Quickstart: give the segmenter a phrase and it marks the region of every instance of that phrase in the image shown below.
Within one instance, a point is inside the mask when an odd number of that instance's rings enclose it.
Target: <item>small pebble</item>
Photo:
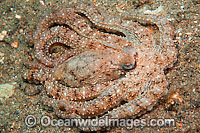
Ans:
[[[6,32],[5,30],[1,32],[0,35],[0,41],[3,41],[4,38],[7,34],[7,30]]]
[[[0,63],[3,64],[4,62],[5,56],[4,58],[4,53],[0,52]]]
[[[15,42],[11,44],[12,47],[17,48],[18,48],[18,42]]]
[[[15,18],[20,19],[21,19],[21,16],[16,14],[15,17]]]
[[[16,85],[12,83],[6,83],[4,84],[0,84],[0,99],[3,100],[3,98],[7,98],[11,97],[14,93],[15,91]]]

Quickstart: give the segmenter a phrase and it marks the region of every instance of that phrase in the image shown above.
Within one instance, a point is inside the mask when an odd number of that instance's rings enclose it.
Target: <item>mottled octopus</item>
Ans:
[[[67,8],[63,8],[48,15],[39,23],[33,37],[35,57],[37,61],[28,63],[32,69],[22,76],[27,81],[33,81],[42,85],[45,89],[42,99],[45,105],[52,107],[56,114],[62,118],[91,118],[95,117],[104,118],[107,116],[110,118],[134,118],[152,109],[152,108],[162,96],[167,94],[168,90],[167,88],[168,84],[165,77],[164,71],[173,65],[177,58],[177,52],[172,39],[173,35],[173,29],[166,17],[156,14],[147,14],[119,13],[117,16],[108,14],[100,8],[90,5],[81,4],[77,7]],[[149,25],[157,27],[159,35],[155,36],[150,32]],[[100,127],[90,127],[91,130],[100,130]]]

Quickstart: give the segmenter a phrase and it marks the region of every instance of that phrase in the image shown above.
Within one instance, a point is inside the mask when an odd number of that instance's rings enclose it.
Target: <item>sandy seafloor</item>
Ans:
[[[103,7],[110,12],[118,13],[116,7],[119,7],[123,9],[130,8],[137,10],[144,8],[151,9],[155,9],[162,4],[167,11],[168,17],[174,27],[174,41],[178,51],[178,60],[166,75],[169,83],[169,95],[160,100],[156,106],[150,111],[140,117],[148,119],[155,118],[173,118],[176,122],[176,126],[172,127],[143,127],[133,128],[130,132],[134,131],[137,132],[200,132],[200,20],[200,2],[197,0],[169,0],[165,1],[155,0],[143,0],[139,1],[133,0],[128,0],[126,5],[125,0],[95,0],[98,5]],[[0,100],[0,132],[23,132],[46,131],[60,131],[79,132],[80,130],[76,128],[58,127],[43,127],[38,123],[34,128],[30,128],[25,125],[24,120],[27,115],[32,114],[39,120],[42,115],[54,115],[47,112],[42,105],[39,95],[29,96],[25,95],[24,92],[20,86],[23,84],[21,74],[24,68],[23,63],[28,60],[33,53],[32,46],[25,41],[25,32],[29,29],[34,29],[38,22],[44,10],[48,10],[52,6],[56,6],[63,5],[64,0],[59,1],[42,0],[44,1],[32,0],[0,0],[0,32],[7,31],[7,34],[0,43],[1,62],[0,65],[0,84],[16,82],[17,83],[14,94],[9,98],[4,98]],[[110,131],[126,132],[126,130],[122,128],[115,128]],[[12,46],[18,41],[18,47],[16,48]]]

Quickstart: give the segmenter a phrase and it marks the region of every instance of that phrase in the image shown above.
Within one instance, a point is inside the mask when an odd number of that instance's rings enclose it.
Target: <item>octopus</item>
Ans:
[[[173,42],[173,29],[166,17],[156,14],[128,13],[120,13],[117,15],[112,15],[107,13],[100,8],[92,5],[82,3],[78,6],[63,8],[55,11],[47,15],[38,23],[37,28],[33,35],[35,61],[26,63],[32,68],[23,74],[23,79],[31,85],[33,84],[43,86],[42,100],[45,105],[52,108],[58,117],[63,118],[78,118],[82,119],[98,117],[102,119],[106,117],[111,118],[134,118],[151,110],[161,97],[167,94],[168,90],[168,83],[166,79],[165,72],[168,68],[172,67],[177,59],[177,53],[176,48]],[[103,127],[86,127],[82,130],[101,130]],[[157,31],[158,35],[152,33],[149,26],[157,27]]]

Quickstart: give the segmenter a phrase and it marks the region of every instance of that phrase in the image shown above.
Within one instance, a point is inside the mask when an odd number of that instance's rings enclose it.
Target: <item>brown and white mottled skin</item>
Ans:
[[[34,42],[35,56],[38,62],[32,62],[28,64],[36,70],[24,73],[23,78],[30,81],[39,81],[45,87],[43,98],[44,104],[53,108],[57,115],[62,118],[87,118],[97,116],[104,119],[107,115],[110,118],[133,118],[139,116],[152,108],[161,97],[167,94],[167,88],[168,84],[164,74],[164,70],[172,66],[176,59],[177,52],[172,40],[173,30],[166,18],[158,15],[131,14],[120,14],[120,16],[112,16],[103,12],[93,5],[81,4],[75,8],[66,8],[48,15],[38,25],[33,38]],[[158,27],[160,35],[159,42],[154,38],[147,27],[140,25],[145,24],[153,24]],[[51,48],[60,44],[67,47],[62,51],[55,54],[51,52]],[[91,127],[84,130],[100,130],[100,127]]]

